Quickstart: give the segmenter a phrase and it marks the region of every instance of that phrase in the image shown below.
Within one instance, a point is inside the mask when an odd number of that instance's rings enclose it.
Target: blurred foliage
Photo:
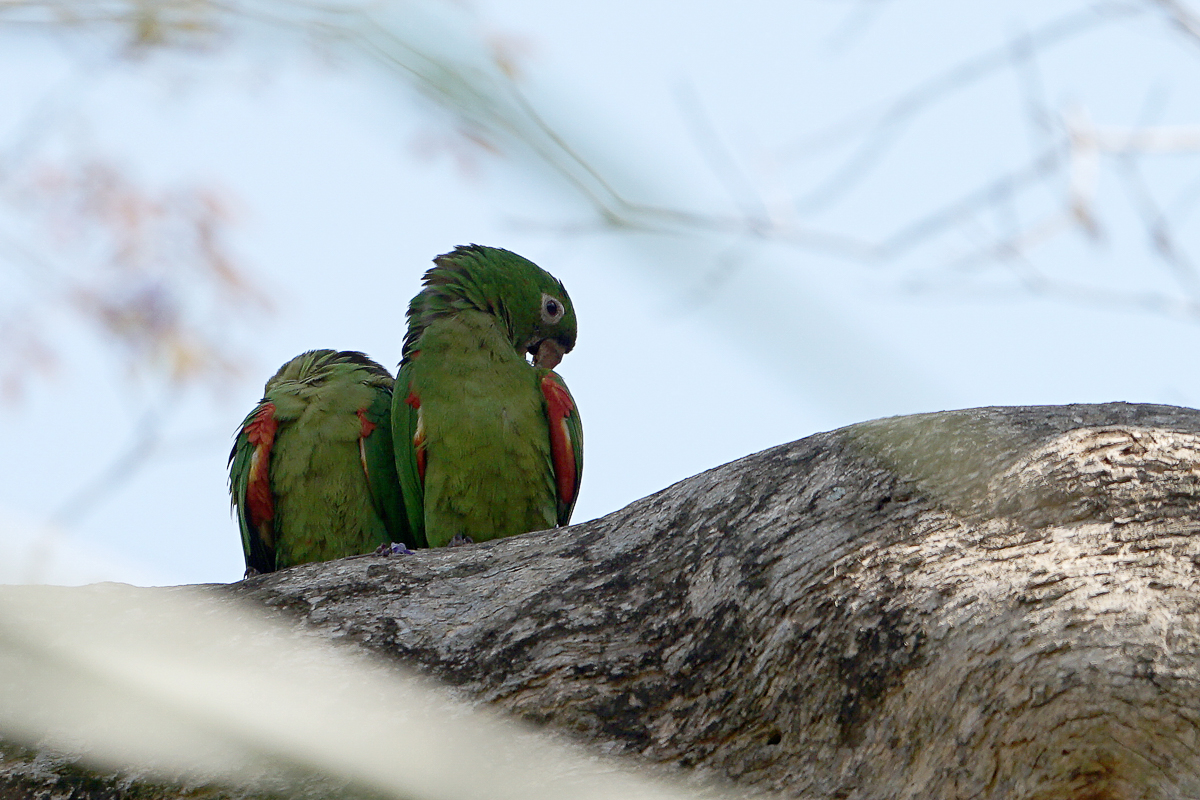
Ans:
[[[1086,1],[1028,31],[1015,30],[1007,42],[964,59],[894,95],[832,120],[816,119],[807,131],[782,134],[786,140],[754,155],[730,150],[693,93],[680,93],[680,111],[711,170],[730,195],[727,211],[644,199],[667,196],[619,141],[597,141],[556,130],[527,97],[521,79],[519,38],[489,33],[455,3],[428,0],[382,3],[325,0],[0,0],[0,25],[24,25],[51,31],[105,31],[120,54],[135,57],[163,48],[218,49],[250,38],[316,48],[378,71],[434,101],[463,161],[500,154],[523,160],[523,167],[570,189],[588,202],[597,216],[557,232],[603,229],[715,239],[719,248],[742,249],[755,240],[775,242],[861,264],[889,265],[909,290],[995,292],[997,279],[1006,290],[1076,302],[1123,305],[1200,320],[1200,281],[1189,251],[1198,244],[1178,228],[1195,203],[1178,195],[1170,181],[1147,177],[1142,160],[1162,153],[1137,147],[1135,137],[1105,148],[1119,132],[1085,124],[1086,109],[1055,107],[1045,94],[1041,58],[1104,30],[1147,22],[1200,46],[1195,13],[1178,0]],[[871,194],[870,179],[896,152],[917,121],[953,104],[991,79],[1007,73],[1018,83],[1025,119],[1012,119],[1014,129],[1029,128],[1031,147],[1025,163],[1000,167],[981,184],[947,190],[935,208],[915,204],[892,230],[833,222],[821,216],[852,197]],[[1165,263],[1174,283],[1118,286],[1101,282],[1085,271],[1062,270],[1062,255],[1048,246],[1069,239],[1098,242],[1114,218],[1123,220],[1130,205],[1141,220],[1152,257]],[[869,20],[885,4],[863,2],[846,4],[849,18]],[[1120,181],[1118,196],[1102,198],[1096,188],[1100,171]],[[1194,142],[1171,151],[1178,156],[1200,156]],[[768,164],[769,174],[750,176],[746,163]],[[1150,130],[1152,122],[1144,119],[1121,130]],[[718,270],[734,271],[718,258]]]
[[[225,201],[213,190],[201,187],[153,189],[138,185],[119,166],[97,159],[63,163],[37,159],[18,164],[17,168],[0,174],[0,204],[7,218],[0,232],[0,252],[13,270],[5,282],[11,286],[0,306],[0,328],[11,335],[0,362],[0,391],[11,400],[20,394],[24,376],[51,371],[57,360],[55,326],[71,319],[82,321],[99,338],[115,346],[131,370],[150,370],[179,385],[216,380],[236,374],[236,358],[223,334],[222,321],[242,310],[264,311],[270,305],[232,255],[224,237],[231,218]]]

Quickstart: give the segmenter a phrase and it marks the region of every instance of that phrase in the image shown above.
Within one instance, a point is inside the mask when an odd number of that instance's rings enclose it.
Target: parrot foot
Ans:
[[[243,576],[243,580],[262,574],[260,571],[253,567],[249,566],[248,565]]]
[[[447,543],[447,547],[456,547],[474,543],[474,540],[469,536],[461,533],[456,535]]]
[[[414,554],[416,551],[409,549],[404,543],[394,542],[381,545],[376,549],[375,554],[384,556],[397,555],[405,555]]]

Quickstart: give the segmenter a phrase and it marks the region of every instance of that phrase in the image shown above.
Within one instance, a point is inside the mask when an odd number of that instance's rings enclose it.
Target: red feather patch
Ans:
[[[548,374],[541,380],[541,387],[547,402],[552,461],[555,473],[560,503],[568,504],[572,502],[576,483],[576,465],[573,447],[566,419],[576,409],[567,390]]]
[[[360,420],[360,436],[358,442],[361,466],[367,479],[370,480],[370,477],[365,446],[365,440],[375,429],[378,425],[366,418],[366,408],[359,408],[356,413]]]
[[[274,415],[276,409],[273,403],[267,403],[259,411],[243,429],[248,441],[254,448],[251,456],[250,471],[246,494],[246,501],[250,523],[257,529],[274,517],[273,498],[271,494],[269,469],[270,455],[278,425]]]
[[[418,476],[423,486],[426,470],[426,454],[424,445],[425,439],[422,416],[420,412],[420,400],[416,393],[411,391],[405,402],[418,412],[416,430],[413,440],[417,465]]]
[[[376,429],[377,425],[366,417],[366,408],[361,408],[356,412],[361,422],[360,437],[364,439],[367,437]]]

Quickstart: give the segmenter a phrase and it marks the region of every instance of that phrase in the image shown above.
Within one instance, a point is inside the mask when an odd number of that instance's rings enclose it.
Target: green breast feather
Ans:
[[[408,311],[409,326],[392,409],[397,468],[410,528],[432,546],[443,546],[454,541],[480,541],[568,524],[582,474],[582,430],[572,397],[552,369],[576,342],[576,317],[564,285],[533,263],[509,251],[472,245],[438,257]]]

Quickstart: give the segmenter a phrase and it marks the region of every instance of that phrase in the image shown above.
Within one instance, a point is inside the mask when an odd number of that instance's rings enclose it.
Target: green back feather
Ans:
[[[390,408],[393,380],[385,368],[360,353],[318,350],[304,353],[283,365],[265,385],[263,398],[239,429],[230,459],[230,489],[239,524],[248,568],[264,572],[309,561],[326,560],[369,551],[389,540],[412,545],[395,468],[390,423]],[[249,443],[245,428],[265,408],[273,406],[277,428],[269,462],[270,487],[276,516],[265,530],[257,529],[250,522],[247,496],[254,446]],[[375,427],[365,438],[361,436],[364,419]]]

